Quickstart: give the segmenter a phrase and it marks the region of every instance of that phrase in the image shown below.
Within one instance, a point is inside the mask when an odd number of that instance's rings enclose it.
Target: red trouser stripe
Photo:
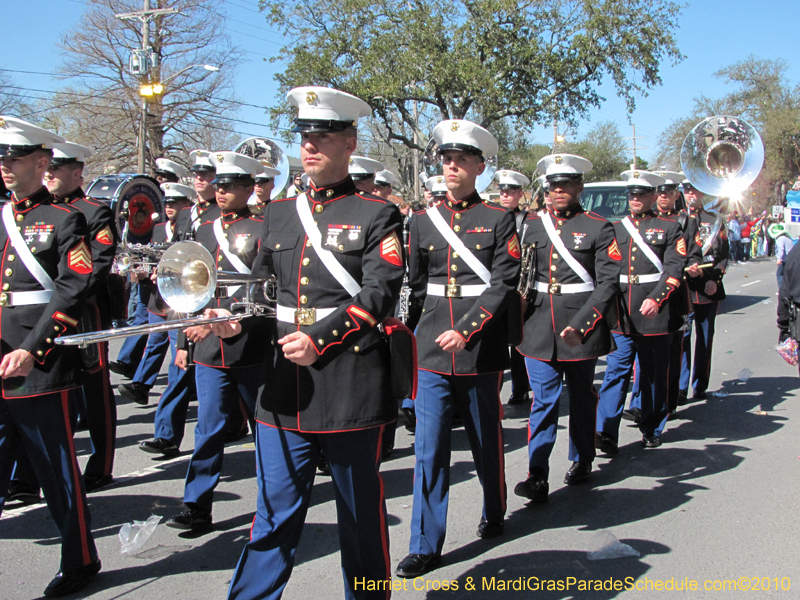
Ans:
[[[73,488],[74,496],[72,500],[76,503],[80,533],[81,543],[81,549],[84,566],[91,563],[89,548],[85,514],[85,505],[83,493],[83,480],[78,465],[73,439],[73,434],[70,421],[69,412],[68,391],[61,391],[62,409],[62,414],[64,419],[67,436],[67,442],[71,466],[73,473],[74,486]]]

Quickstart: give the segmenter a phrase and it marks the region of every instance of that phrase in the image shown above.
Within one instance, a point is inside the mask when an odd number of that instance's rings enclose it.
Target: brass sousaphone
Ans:
[[[719,198],[719,202],[711,203],[720,205],[715,223],[711,225],[702,225],[699,234],[703,242],[703,255],[706,255],[724,226],[722,212],[729,200],[739,198],[743,191],[754,182],[761,170],[764,159],[764,147],[760,135],[748,122],[733,116],[712,116],[698,123],[685,138],[681,151],[681,165],[686,178],[695,188],[704,193]]]

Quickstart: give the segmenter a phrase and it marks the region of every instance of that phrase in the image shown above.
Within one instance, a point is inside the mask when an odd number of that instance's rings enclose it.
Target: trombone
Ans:
[[[204,308],[214,297],[223,298],[233,296],[243,287],[244,300],[232,303],[230,310],[232,315],[209,318],[201,316],[193,316],[160,323],[126,327],[60,337],[53,341],[59,345],[86,347],[90,344],[137,335],[143,335],[215,323],[238,321],[248,317],[259,316],[275,319],[277,298],[274,277],[261,277],[249,274],[216,271],[215,263],[210,253],[199,242],[181,241],[164,250],[156,271],[158,289],[167,305],[178,313],[193,314]]]

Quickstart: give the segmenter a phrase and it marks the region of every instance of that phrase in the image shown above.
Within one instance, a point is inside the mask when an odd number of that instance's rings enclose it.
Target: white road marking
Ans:
[[[748,286],[756,284],[761,282],[761,280],[757,280],[746,284],[744,284],[740,287],[748,287]]]

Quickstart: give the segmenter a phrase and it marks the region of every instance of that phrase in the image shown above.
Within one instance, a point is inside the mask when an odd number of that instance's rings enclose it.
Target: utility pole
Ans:
[[[632,124],[633,132],[633,137],[627,138],[632,140],[632,146],[627,149],[632,150],[633,154],[633,162],[632,166],[633,170],[637,169],[637,147],[636,140],[639,139],[646,139],[646,136],[636,136],[635,125],[636,124]],[[647,147],[641,146],[638,149],[647,149]]]
[[[414,147],[414,197],[415,201],[420,201],[420,192],[419,165],[419,150]],[[418,133],[418,128],[419,120],[417,99],[413,100],[414,114],[414,123],[413,140],[415,145],[419,146]]]
[[[141,73],[140,85],[150,84],[150,71],[152,67],[149,57],[150,46],[149,41],[149,23],[152,18],[158,15],[172,14],[177,13],[177,9],[172,8],[162,9],[150,9],[150,0],[144,0],[143,11],[117,14],[116,18],[123,20],[139,19],[143,24],[142,35],[142,56],[146,56],[148,67]],[[145,174],[145,153],[147,138],[147,101],[145,97],[140,95],[141,99],[141,112],[138,142],[138,154],[137,173]]]

